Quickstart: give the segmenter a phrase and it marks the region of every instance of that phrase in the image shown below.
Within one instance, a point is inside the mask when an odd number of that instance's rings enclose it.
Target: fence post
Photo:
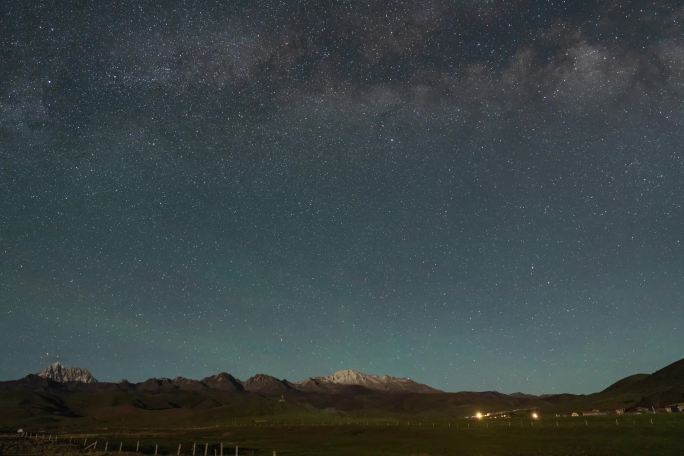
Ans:
[[[181,447],[183,446],[179,443],[178,445],[177,454],[179,456],[181,452]]]
[[[204,456],[208,456],[208,442],[205,442],[204,455]]]
[[[121,440],[119,447],[119,453],[123,452],[122,451],[122,442]]]
[[[106,441],[104,450],[105,454],[108,450],[108,441]]]
[[[237,445],[235,447],[235,456],[238,456],[239,454],[239,449]]]
[[[192,456],[195,456],[196,454],[196,442],[193,442],[192,452]]]
[[[224,444],[222,443],[220,443],[220,456],[224,456]]]
[[[136,448],[135,452],[138,453],[139,451],[139,446],[140,444],[139,439],[136,443]]]

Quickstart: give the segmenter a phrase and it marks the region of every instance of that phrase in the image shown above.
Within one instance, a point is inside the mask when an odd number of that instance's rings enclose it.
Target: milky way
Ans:
[[[197,378],[224,370],[243,378],[260,371],[294,380],[345,368],[410,377],[443,389],[548,392],[594,392],[623,375],[655,369],[684,356],[684,6],[681,1],[313,1],[160,2],[155,6],[142,2],[1,2],[0,12],[0,378],[18,378],[56,360],[90,369],[100,380],[180,375]]]

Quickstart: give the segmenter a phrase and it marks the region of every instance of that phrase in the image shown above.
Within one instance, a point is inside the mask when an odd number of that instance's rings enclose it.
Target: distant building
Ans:
[[[582,416],[602,416],[606,415],[606,413],[596,409],[589,411],[584,411],[582,412]]]
[[[630,413],[639,414],[652,413],[651,409],[647,407],[638,406],[633,408],[628,409],[629,414]]]
[[[578,417],[581,415],[577,412],[573,412],[569,415],[571,416],[574,417]]]
[[[671,412],[674,413],[684,412],[684,403],[674,403],[676,404],[671,404],[666,407],[669,408],[670,408]]]

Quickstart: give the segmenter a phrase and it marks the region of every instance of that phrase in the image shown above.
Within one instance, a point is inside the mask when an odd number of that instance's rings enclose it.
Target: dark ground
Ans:
[[[7,433],[0,440],[0,455],[48,455],[105,454],[82,450],[86,438],[88,445],[98,441],[97,450],[103,450],[107,441],[110,453],[118,454],[119,443],[123,442],[123,450],[134,450],[138,440],[142,454],[153,454],[158,444],[158,454],[177,454],[179,444],[183,455],[192,455],[192,445],[196,442],[196,455],[203,455],[206,442],[208,454],[220,454],[220,443],[224,444],[224,455],[235,454],[235,445],[239,446],[239,454],[261,456],[272,455],[275,450],[278,455],[394,455],[542,456],[601,456],[642,455],[681,456],[684,452],[684,414],[662,414],[618,417],[599,417],[581,418],[546,418],[534,423],[525,419],[480,422],[456,421],[450,422],[394,423],[377,421],[365,423],[360,420],[352,424],[338,425],[294,425],[267,423],[253,423],[248,425],[140,431],[119,429],[103,429],[100,433],[78,434],[61,433],[57,443],[45,440],[25,439]],[[66,444],[71,437],[72,445]]]

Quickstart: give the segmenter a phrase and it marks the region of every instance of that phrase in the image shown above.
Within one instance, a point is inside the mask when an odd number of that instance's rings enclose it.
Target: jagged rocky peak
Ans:
[[[61,383],[75,382],[84,383],[97,383],[97,381],[88,370],[76,367],[64,367],[60,362],[55,362],[37,374],[38,376],[44,378]]]

